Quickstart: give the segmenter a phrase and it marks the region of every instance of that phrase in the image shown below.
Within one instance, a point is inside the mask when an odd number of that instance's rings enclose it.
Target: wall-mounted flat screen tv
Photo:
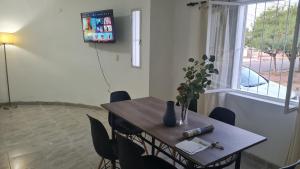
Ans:
[[[106,43],[111,43],[116,41],[115,32],[114,18],[112,9],[108,9],[110,10],[106,10],[98,11],[81,13],[82,26],[84,42]]]

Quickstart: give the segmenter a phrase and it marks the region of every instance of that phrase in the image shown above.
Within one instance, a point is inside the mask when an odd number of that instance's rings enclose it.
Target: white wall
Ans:
[[[173,26],[174,27],[173,56],[172,74],[173,76],[173,87],[171,87],[173,96],[175,98],[177,94],[176,90],[180,83],[183,82],[184,73],[182,69],[188,62],[188,58],[197,56],[201,55],[205,53],[206,32],[207,18],[201,14],[198,7],[189,7],[185,5],[191,1],[187,0],[176,0],[174,11],[175,11]]]
[[[297,112],[293,112],[288,114],[283,114],[284,105],[275,104],[271,102],[262,101],[252,97],[238,94],[232,94],[230,93],[226,95],[226,101],[225,106],[232,110],[236,113],[237,126],[242,128],[267,137],[268,141],[253,147],[247,151],[267,161],[280,166],[284,166],[293,132],[295,127],[295,123]]]
[[[150,95],[156,97],[166,100],[175,100],[172,96],[172,91],[174,91],[173,84],[172,72],[173,52],[173,44],[175,39],[173,34],[174,26],[173,28],[174,18],[174,7],[175,5],[174,0],[151,0],[151,23],[150,56],[150,78],[149,83],[150,91]]]
[[[177,93],[177,87],[183,80],[184,75],[183,74],[182,67],[186,66],[188,58],[198,56],[201,52],[203,55],[205,51],[206,31],[206,18],[204,12],[201,14],[197,7],[187,7],[186,4],[191,0],[151,0],[151,19],[150,66],[150,95],[166,100],[175,100]]]
[[[118,90],[123,89],[129,91],[132,97],[140,97],[149,95],[149,73],[150,1],[146,0],[48,0],[1,0],[0,13],[0,32],[15,32],[19,40],[18,44],[14,46],[8,46],[7,50],[9,66],[9,73],[12,101],[56,101],[77,103],[81,103],[91,105],[98,105],[101,103],[108,102],[109,95],[103,77],[99,73],[99,69],[94,45],[83,42],[81,27],[80,13],[90,11],[106,9],[114,9],[115,21],[117,29],[117,35],[118,41],[114,44],[98,44],[96,45],[100,52],[102,63],[113,90]],[[143,10],[142,41],[143,39],[142,52],[142,69],[135,69],[131,67],[131,54],[130,39],[131,35],[130,18],[130,13],[132,8],[139,8]],[[3,49],[0,47],[0,102],[7,102],[7,97],[3,67]]]
[[[84,43],[82,39],[80,16],[81,12],[113,8],[115,13],[118,39],[117,44],[98,44],[97,47],[100,51],[102,62],[109,81],[111,82],[112,90],[124,89],[129,91],[133,97],[140,97],[150,95],[166,100],[175,100],[177,86],[182,81],[183,73],[181,69],[187,62],[187,58],[199,55],[199,47],[204,40],[199,38],[199,34],[205,34],[205,30],[199,33],[199,28],[204,27],[197,8],[190,8],[186,6],[187,0],[141,0],[108,0],[68,1],[50,0],[46,1],[32,0],[27,1],[9,0],[1,0],[0,13],[0,31],[16,32],[20,42],[16,45],[8,47],[9,74],[11,85],[11,95],[13,101],[58,101],[89,104],[94,105],[108,101],[107,87],[102,76],[99,71],[94,45]],[[131,53],[130,42],[130,11],[134,7],[142,10],[142,69],[135,69],[130,66]],[[7,98],[2,50],[0,47],[0,102],[6,102]]]

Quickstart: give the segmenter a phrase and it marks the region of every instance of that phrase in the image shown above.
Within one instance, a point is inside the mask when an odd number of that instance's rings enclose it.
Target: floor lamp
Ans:
[[[4,50],[5,66],[6,76],[7,90],[9,102],[8,101],[8,106],[11,106],[11,103],[10,88],[8,74],[7,58],[6,49],[6,45],[9,44],[14,44],[16,39],[14,35],[10,33],[0,33],[0,45],[3,45]],[[7,107],[6,109],[8,109]]]

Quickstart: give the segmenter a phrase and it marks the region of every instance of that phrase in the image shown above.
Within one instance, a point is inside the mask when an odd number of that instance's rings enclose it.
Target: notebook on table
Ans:
[[[180,150],[190,155],[196,154],[196,153],[204,150],[211,146],[212,145],[208,142],[202,139],[196,137],[191,140],[186,140],[182,141],[174,146],[176,147]]]

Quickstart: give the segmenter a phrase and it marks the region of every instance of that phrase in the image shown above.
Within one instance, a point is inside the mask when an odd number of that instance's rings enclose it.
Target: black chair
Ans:
[[[232,111],[226,108],[221,107],[217,107],[213,109],[213,110],[209,115],[209,117],[214,119],[234,126],[235,124],[235,113]],[[218,163],[206,168],[215,169],[221,169],[226,167],[232,164],[239,158],[240,158],[241,154],[239,153],[230,157],[219,163]]]
[[[124,169],[175,169],[177,168],[173,166],[167,162],[162,159],[152,155],[141,156],[143,152],[143,148],[142,148],[130,140],[118,134],[117,133],[118,150],[118,154],[121,168]]]
[[[297,166],[300,165],[300,160],[297,161],[297,162],[291,165],[285,167],[279,168],[282,169],[296,169]]]
[[[122,134],[129,136],[130,138],[134,138],[134,136],[139,135],[142,133],[142,130],[136,127],[130,123],[123,119],[115,115],[111,112],[109,112],[109,116],[108,119],[109,123],[113,130],[112,131],[112,137],[114,137],[113,129],[114,130],[115,130]],[[110,96],[110,102],[116,102],[120,101],[131,100],[131,98],[127,92],[125,91],[114,91],[116,92],[112,92]],[[143,144],[144,147],[147,154],[149,154],[148,153],[145,142],[137,137],[136,140],[142,144]]]
[[[188,108],[190,111],[197,112],[197,100],[196,99],[192,99],[190,103],[189,108]],[[177,101],[176,106],[180,106],[179,101],[178,103]]]
[[[234,126],[235,124],[235,113],[228,109],[221,107],[217,107],[210,113],[209,117],[220,121]]]
[[[105,169],[109,169],[107,165],[110,163],[112,164],[113,168],[115,168],[115,162],[118,158],[117,155],[117,146],[113,141],[109,139],[109,136],[105,128],[102,123],[98,120],[88,115],[87,115],[90,121],[91,127],[91,133],[95,150],[100,157],[102,157],[102,159],[99,165],[98,169],[102,169],[102,165]]]
[[[197,112],[197,100],[196,99],[192,99],[190,103],[189,108],[188,108],[190,111]]]

